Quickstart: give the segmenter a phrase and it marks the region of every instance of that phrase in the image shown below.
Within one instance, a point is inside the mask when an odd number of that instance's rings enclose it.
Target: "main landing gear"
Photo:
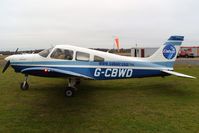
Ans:
[[[66,97],[70,97],[74,96],[74,95],[77,90],[77,89],[78,88],[74,87],[80,83],[80,79],[74,79],[76,78],[72,79],[74,78],[69,78],[69,81],[68,86],[65,90],[65,95]]]
[[[28,75],[25,75],[25,79],[20,85],[21,90],[24,90],[22,91],[27,90],[29,89],[28,79]]]

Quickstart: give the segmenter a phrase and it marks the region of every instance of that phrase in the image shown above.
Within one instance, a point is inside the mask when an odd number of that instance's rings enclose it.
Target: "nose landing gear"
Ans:
[[[20,85],[21,90],[24,90],[22,91],[27,90],[29,89],[28,79],[28,75],[25,75],[25,79]]]

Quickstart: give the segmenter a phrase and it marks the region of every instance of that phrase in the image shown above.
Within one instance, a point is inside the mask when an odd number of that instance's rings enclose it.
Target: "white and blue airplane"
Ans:
[[[80,79],[85,78],[85,79],[102,80],[124,79],[129,78],[138,78],[159,76],[164,77],[164,76],[173,75],[181,77],[190,78],[195,78],[195,77],[179,73],[173,71],[173,66],[184,37],[182,36],[171,36],[166,43],[159,48],[152,56],[146,58],[132,57],[123,56],[105,52],[84,48],[68,45],[58,45],[52,48],[43,51],[37,54],[30,54],[12,55],[5,58],[7,62],[2,72],[4,73],[10,65],[14,68],[15,72],[23,73],[25,76],[25,80],[21,84],[21,89],[26,91],[29,87],[28,82],[28,75],[40,76],[45,77],[60,77],[70,79],[67,88],[66,86],[65,95],[68,97],[73,96],[76,90],[76,85],[80,83]]]

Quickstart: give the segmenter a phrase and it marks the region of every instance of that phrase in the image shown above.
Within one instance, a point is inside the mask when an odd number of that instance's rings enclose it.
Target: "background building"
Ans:
[[[135,47],[131,48],[131,56],[136,57],[148,57],[152,55],[152,54],[157,50],[159,49],[156,47]],[[182,46],[179,51],[178,56],[181,57],[199,57],[199,46]]]
[[[131,48],[131,56],[136,57],[148,57],[154,53],[158,48],[154,47],[135,47]]]

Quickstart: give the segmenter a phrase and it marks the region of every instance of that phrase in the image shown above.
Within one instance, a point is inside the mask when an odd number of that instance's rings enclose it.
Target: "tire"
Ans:
[[[71,87],[68,87],[65,91],[65,96],[68,97],[73,97],[75,92],[75,89]]]
[[[21,90],[24,90],[22,91],[27,90],[29,89],[29,85],[26,81],[25,84],[23,81],[20,85]]]

